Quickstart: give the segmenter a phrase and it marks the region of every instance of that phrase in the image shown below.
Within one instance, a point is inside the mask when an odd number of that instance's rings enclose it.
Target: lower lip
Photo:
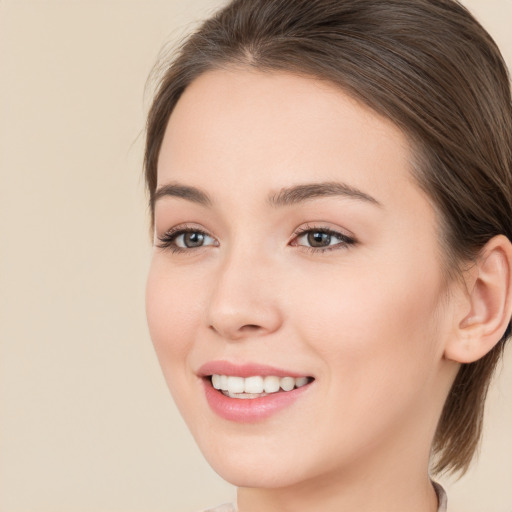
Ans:
[[[203,379],[204,386],[206,397],[210,407],[219,416],[230,421],[245,423],[254,422],[263,420],[294,403],[300,396],[310,388],[311,384],[306,385],[286,392],[278,392],[269,394],[263,397],[251,399],[245,399],[231,398],[225,395],[221,392],[213,388],[210,379]]]

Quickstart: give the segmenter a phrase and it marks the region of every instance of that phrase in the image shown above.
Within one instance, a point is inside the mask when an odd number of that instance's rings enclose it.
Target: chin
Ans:
[[[266,464],[262,467],[259,463],[252,463],[248,461],[238,461],[232,460],[212,461],[207,459],[210,464],[216,473],[228,482],[237,487],[258,488],[281,488],[290,486],[302,480],[301,475],[296,474],[283,464],[276,467],[275,462]]]
[[[301,469],[306,466],[300,463],[296,454],[290,459],[282,452],[276,457],[278,451],[274,449],[265,449],[260,447],[238,450],[228,443],[217,442],[206,447],[200,443],[199,446],[207,461],[216,473],[228,482],[238,487],[267,488],[280,488],[292,485],[306,478]]]

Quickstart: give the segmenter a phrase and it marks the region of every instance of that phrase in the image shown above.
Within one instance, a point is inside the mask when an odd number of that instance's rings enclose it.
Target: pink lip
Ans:
[[[214,389],[208,376],[214,374],[238,376],[242,377],[274,375],[279,377],[290,376],[295,378],[306,376],[292,371],[284,370],[264,365],[253,364],[235,365],[226,361],[216,361],[205,364],[201,367],[198,373],[202,380],[207,402],[214,413],[227,420],[242,423],[247,423],[261,421],[291,405],[301,396],[310,389],[311,383],[287,392],[271,393],[263,397],[251,399],[230,398],[219,391]]]

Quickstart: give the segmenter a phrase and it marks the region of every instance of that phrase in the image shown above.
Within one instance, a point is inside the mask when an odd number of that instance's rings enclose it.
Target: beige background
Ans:
[[[143,183],[141,177],[142,131],[149,97],[144,95],[145,80],[163,44],[180,36],[222,2],[211,0],[32,0],[0,0],[0,447],[0,512],[192,511],[233,498],[235,492],[209,469],[195,446],[169,397],[146,331],[143,294],[149,251]],[[492,390],[482,453],[478,467],[457,484],[448,484],[452,512],[512,512],[512,352],[509,348],[504,370]],[[467,0],[469,5],[497,40],[511,66],[512,60],[512,0]]]

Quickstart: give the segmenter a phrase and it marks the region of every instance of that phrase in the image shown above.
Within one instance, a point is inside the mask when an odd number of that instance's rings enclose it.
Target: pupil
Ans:
[[[190,233],[186,233],[184,238],[184,242],[187,247],[197,247],[202,245],[204,239],[204,235],[202,233],[194,232],[188,232]]]
[[[308,234],[308,243],[313,247],[319,247],[326,246],[330,245],[331,240],[331,236],[327,233],[319,232],[312,232]]]

